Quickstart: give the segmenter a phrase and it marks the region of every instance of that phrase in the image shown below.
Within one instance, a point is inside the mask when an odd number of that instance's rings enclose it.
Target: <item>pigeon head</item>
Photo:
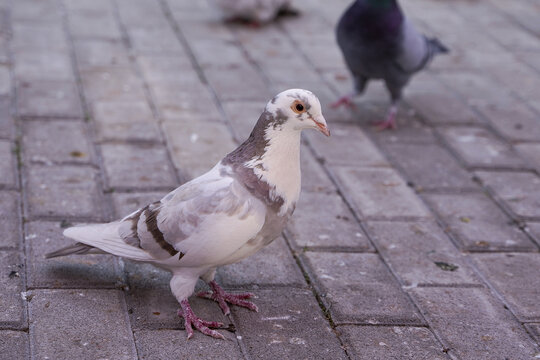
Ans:
[[[300,147],[301,139],[300,134],[303,129],[315,129],[328,136],[330,135],[326,122],[322,114],[319,100],[312,92],[300,89],[292,89],[281,92],[269,101],[247,140],[226,156],[221,162],[225,167],[230,169],[252,194],[261,199],[281,216],[292,213],[299,196],[301,184],[300,163]]]
[[[300,89],[289,89],[278,94],[266,105],[265,112],[267,115],[265,121],[265,127],[280,131],[299,131],[305,129],[314,129],[319,131],[328,137],[330,134],[326,122],[322,114],[320,102],[316,96],[311,91]]]

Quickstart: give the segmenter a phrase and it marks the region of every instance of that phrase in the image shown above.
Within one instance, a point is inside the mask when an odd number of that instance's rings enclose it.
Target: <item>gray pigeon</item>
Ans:
[[[188,338],[193,337],[193,326],[204,334],[218,338],[224,338],[220,333],[209,328],[224,326],[219,323],[202,320],[193,313],[188,300],[199,277],[208,283],[212,291],[197,294],[216,301],[225,314],[229,313],[228,303],[245,307],[257,311],[256,305],[246,300],[254,295],[249,293],[235,294],[226,293],[214,279],[217,267],[237,262],[249,256],[270,243],[279,236],[293,212],[300,193],[301,183],[300,160],[300,134],[302,129],[315,129],[326,135],[330,135],[317,97],[309,91],[300,89],[290,89],[275,96],[266,106],[248,139],[205,174],[186,183],[168,194],[162,199],[138,210],[117,221],[104,224],[83,225],[65,229],[64,235],[79,242],[46,255],[47,258],[75,254],[107,253],[133,260],[147,262],[170,271],[173,275],[170,282],[171,290],[181,305],[177,315],[183,317]]]
[[[391,97],[391,106],[388,112],[386,120],[377,124],[379,129],[396,128],[395,118],[398,104],[404,87],[408,82],[413,74],[423,69],[436,54],[449,52],[436,38],[428,38],[418,32],[403,14],[396,0],[356,0],[343,14],[337,26],[337,41],[342,51],[346,63],[354,78],[354,92],[343,97],[333,103],[332,107],[343,105],[353,106],[352,98],[357,95],[362,94],[368,81],[372,79],[383,79]]]

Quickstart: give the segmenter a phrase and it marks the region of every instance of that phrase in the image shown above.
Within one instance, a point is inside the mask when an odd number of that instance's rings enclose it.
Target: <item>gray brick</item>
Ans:
[[[425,195],[426,198],[448,227],[448,231],[452,233],[463,249],[470,251],[498,251],[531,250],[536,248],[520,229],[516,227],[510,219],[484,194],[479,194]]]
[[[230,341],[217,341],[214,339],[196,332],[192,340],[188,341],[185,331],[171,330],[143,330],[135,332],[135,336],[139,359],[144,360],[179,359],[209,359],[217,357],[224,360],[235,360],[243,358],[241,350],[235,339],[230,339]],[[230,335],[225,331],[220,332],[224,335]],[[232,335],[226,337],[232,337]]]
[[[540,346],[540,323],[528,323],[530,324],[525,324],[525,326],[526,328]]]
[[[77,39],[74,43],[77,59],[78,67],[83,70],[95,67],[129,66],[129,61],[127,51],[121,41],[97,39]]]
[[[534,166],[538,169],[540,169],[540,143],[524,143],[515,145],[515,147],[520,154],[524,155],[527,161],[528,161]]]
[[[146,101],[113,102],[105,101],[96,101],[93,105],[93,114],[96,126],[97,138],[102,141],[116,140],[123,141],[152,141],[156,142],[161,141],[159,126],[155,120],[150,108]]]
[[[123,217],[142,207],[159,200],[165,196],[167,192],[156,192],[134,193],[119,193],[115,192],[112,195],[115,212],[117,218]]]
[[[538,303],[540,284],[540,279],[537,271],[540,270],[540,254],[536,253],[515,253],[513,254],[475,254],[474,258],[477,265],[484,276],[497,290],[504,298],[506,302],[521,321],[540,321],[540,307]]]
[[[208,70],[209,68],[213,67],[212,73],[218,75],[220,71],[238,69],[248,69],[249,74],[252,78],[258,80],[258,84],[257,88],[262,88],[263,83],[261,78],[256,73],[247,60],[244,55],[241,48],[235,44],[232,44],[234,40],[221,39],[198,39],[190,42],[189,44],[201,67]],[[224,80],[222,85],[227,86],[226,82]],[[220,54],[219,58],[214,55],[216,54]],[[197,31],[202,27],[198,26],[198,27]]]
[[[347,348],[350,355],[358,359],[428,359],[437,360],[448,359],[441,346],[431,332],[426,328],[421,327],[385,326],[340,326],[338,328],[348,345]]]
[[[3,234],[0,238],[0,248],[20,248],[21,240],[20,221],[20,209],[19,194],[14,192],[0,191],[0,204],[3,204],[0,208],[0,233]]]
[[[540,245],[540,223],[533,223],[529,222],[526,224],[527,232],[530,234],[534,237],[536,242],[539,247]]]
[[[108,179],[108,185],[113,188],[138,188],[136,189],[159,187],[166,187],[173,188],[176,184],[176,180],[173,171],[168,164],[167,153],[165,147],[142,144],[133,145],[131,144],[103,144],[101,147]]]
[[[120,41],[122,37],[119,29],[119,25],[110,11],[95,11],[93,14],[91,9],[90,11],[79,12],[77,13],[73,12],[68,15],[69,21],[69,27],[72,34],[75,39],[98,39],[115,40]]]
[[[11,80],[9,68],[6,66],[0,66],[0,96],[6,96],[10,94],[11,92]]]
[[[190,58],[186,55],[181,55],[177,54],[171,55],[153,55],[136,55],[137,62],[141,69],[145,79],[151,86],[161,83],[178,83],[176,84],[187,86],[195,84],[200,84],[201,80],[196,72],[193,68]]]
[[[6,327],[11,328],[26,328],[26,310],[20,293],[24,291],[23,278],[25,273],[24,262],[17,252],[0,251],[0,296],[2,300],[0,303],[0,328]]]
[[[184,54],[185,52],[182,46],[171,28],[167,24],[167,20],[163,18],[163,26],[158,26],[150,28],[143,28],[135,26],[127,30],[130,38],[132,47],[135,52],[139,54],[157,54],[161,55],[166,54]]]
[[[68,11],[85,15],[83,14],[93,15],[104,14],[112,12],[114,4],[107,0],[92,0],[88,1],[72,0],[66,0],[64,3]]]
[[[351,167],[335,167],[333,169],[341,185],[346,197],[350,198],[356,210],[361,217],[374,218],[411,217],[426,217],[431,216],[424,205],[398,174],[393,169],[381,168],[369,168],[359,169]]]
[[[459,93],[463,98],[467,99],[467,102],[472,105],[476,105],[496,102],[510,97],[510,90],[497,83],[497,81],[475,70],[470,71],[452,71],[442,73],[438,75],[440,79],[455,91]]]
[[[411,184],[418,190],[445,189],[452,188],[456,189],[471,188],[478,187],[472,181],[472,175],[462,168],[450,154],[441,147],[435,144],[393,144],[385,146],[390,156],[403,171],[410,184]]]
[[[13,37],[11,43],[12,50],[15,52],[26,49],[30,49],[50,51],[68,51],[68,43],[60,22],[56,23],[39,23],[35,21],[29,22],[17,22],[13,23]]]
[[[6,96],[0,96],[0,138],[10,138],[8,139],[14,138],[15,130],[15,126],[14,121],[11,115],[11,99]]]
[[[164,128],[174,164],[181,173],[184,178],[193,178],[202,174],[209,170],[228,153],[236,148],[236,146],[228,129],[224,124],[211,122],[193,121],[188,123],[168,122],[164,123]]]
[[[381,167],[388,166],[388,163],[384,157],[358,126],[342,124],[328,124],[332,135],[329,139],[316,132],[305,132],[306,136],[313,147],[317,156],[325,161],[328,165],[352,165],[362,167]],[[335,145],[340,143],[340,147]],[[347,148],[347,152],[342,150]]]
[[[255,301],[260,309],[258,313],[245,309],[233,308],[234,318],[247,351],[252,358],[263,359],[301,359],[318,358],[347,359],[338,341],[323,315],[311,292],[307,290],[301,290],[289,288],[256,291],[257,297]]]
[[[116,290],[36,290],[32,292],[34,296],[29,306],[30,316],[33,320],[30,334],[33,356],[40,358],[60,359],[95,358],[132,359],[136,357],[136,352],[123,304],[123,296],[121,292]]]
[[[514,319],[511,314],[484,289],[474,288],[434,288],[428,287],[412,289],[411,291],[421,310],[425,315],[429,324],[442,341],[444,346],[460,358],[467,359],[491,359],[495,358],[522,359],[531,358],[536,353],[533,343],[526,333]]]
[[[329,253],[309,252],[304,255],[310,265],[319,288],[319,292],[335,323],[386,324],[422,324],[422,320],[405,294],[376,254],[342,253]]]
[[[281,64],[269,63],[263,65],[263,72],[272,84],[278,84],[282,85],[289,84],[288,86],[284,86],[284,88],[294,88],[298,82],[305,81],[310,81],[315,82],[320,80],[318,74],[307,67],[302,58],[296,57],[292,57],[285,63]]]
[[[135,7],[132,1],[129,1],[122,0],[117,3],[119,8],[120,15],[124,24],[129,28],[135,27],[151,29],[157,27],[162,27],[167,25],[167,21],[160,5],[157,3],[141,1],[136,1],[136,5]]]
[[[128,311],[133,329],[139,330],[144,329],[183,329],[183,321],[177,315],[177,311],[179,307],[178,302],[170,290],[169,282],[171,277],[169,272],[156,268],[149,264],[144,264],[132,262],[127,262],[126,266],[129,284],[129,291],[126,298],[128,306]],[[196,296],[191,296],[189,300],[194,312],[203,319],[211,321],[218,321],[226,324],[230,323],[215,302],[200,298]],[[204,284],[200,281],[195,292],[203,290]]]
[[[293,240],[297,247],[348,248],[353,248],[357,250],[370,251],[372,248],[367,237],[346,205],[340,197],[335,193],[328,194],[304,192],[300,197],[295,213],[288,226],[287,235]]]
[[[242,287],[259,288],[259,286],[279,286],[283,285],[299,287],[306,287],[306,282],[302,275],[283,238],[280,237],[272,243],[258,252],[240,262],[222,267],[218,269],[218,281],[224,286],[233,288],[236,287]]]
[[[240,142],[242,142],[248,138],[253,128],[264,109],[265,104],[263,102],[246,100],[242,100],[238,101],[226,101],[222,103],[224,110],[232,126],[236,139]]]
[[[16,360],[24,360],[29,359],[29,354],[28,335],[26,332],[18,331],[4,330],[0,332],[0,352],[5,359]]]
[[[221,100],[252,100],[257,101],[265,99],[267,102],[274,95],[269,92],[260,74],[254,70],[250,65],[236,65],[229,65],[213,66],[205,70],[205,75]],[[242,82],[237,80],[242,78]]]
[[[60,80],[67,81],[74,81],[74,76],[70,57],[68,52],[64,51],[54,51],[27,49],[23,49],[14,54],[15,60],[14,65],[15,76],[17,80],[30,82],[48,80],[56,81]]]
[[[208,87],[200,82],[191,84],[174,81],[169,82],[159,82],[149,85],[153,94],[155,102],[163,119],[167,121],[178,122],[191,122],[195,120],[206,121],[221,121],[221,116],[218,110],[213,97]],[[193,71],[190,69],[185,71]]]
[[[23,149],[25,161],[49,164],[58,163],[87,163],[91,162],[92,156],[92,150],[86,136],[84,124],[79,121],[47,121],[28,121],[23,124]]]
[[[512,99],[512,101],[500,101],[502,102],[477,107],[479,111],[491,121],[499,132],[509,140],[514,141],[538,141],[540,138],[540,127],[537,126],[538,120],[538,115],[531,111],[524,102]]]
[[[511,147],[499,140],[485,129],[468,127],[441,128],[441,132],[450,145],[462,158],[470,167],[505,167],[518,168],[524,166],[524,162]]]
[[[443,124],[476,124],[484,122],[473,110],[449,91],[441,86],[436,92],[416,92],[407,98],[407,102],[411,104],[422,116],[425,120],[434,125]]]
[[[30,82],[19,82],[17,88],[18,93],[17,100],[18,115],[31,117],[32,116],[63,117],[79,118],[82,117],[82,112],[78,90],[73,82],[65,81],[36,81]]]
[[[97,68],[81,71],[81,78],[86,98],[89,103],[97,101],[138,101],[145,100],[145,95],[143,85],[141,81],[131,69],[127,68],[113,67],[109,68]]]
[[[376,128],[371,129],[372,136],[373,136],[379,139],[381,145],[386,144],[398,143],[403,144],[429,144],[435,142],[435,138],[433,134],[433,130],[427,126],[424,125],[414,118],[415,117],[409,118],[406,114],[405,121],[399,121],[399,131],[394,132],[382,131],[377,131]],[[404,118],[401,115],[399,119]]]
[[[300,156],[301,166],[301,188],[303,192],[335,192],[336,188],[332,181],[326,173],[319,160],[315,158],[315,157],[307,146],[301,146]]]
[[[74,244],[74,240],[67,238],[62,235],[65,226],[60,222],[48,222],[38,221],[28,223],[26,229],[26,248],[28,272],[28,278],[27,283],[30,288],[113,288],[122,284],[122,272],[114,256],[107,255],[74,255],[49,259],[43,258],[46,253]]]
[[[17,180],[16,169],[15,146],[10,141],[0,140],[0,186],[15,187],[18,182]]]
[[[435,222],[397,222],[368,222],[369,233],[377,244],[382,257],[402,282],[409,286],[426,285],[479,284],[478,279],[470,268],[465,258],[454,246],[448,237]]]
[[[98,195],[98,188],[96,182],[97,173],[92,167],[72,166],[49,166],[35,165],[27,169],[27,212],[31,217],[40,216],[66,216],[87,217],[97,219],[103,218],[101,207],[102,201]]]
[[[538,205],[540,201],[540,178],[532,173],[502,172],[476,172],[476,175],[480,178],[483,183],[493,190],[517,216],[525,218],[540,218],[540,208]]]
[[[61,22],[61,17],[59,9],[59,2],[55,1],[40,2],[32,1],[21,1],[13,4],[12,11],[12,17],[15,23],[24,22],[36,22],[57,23]]]

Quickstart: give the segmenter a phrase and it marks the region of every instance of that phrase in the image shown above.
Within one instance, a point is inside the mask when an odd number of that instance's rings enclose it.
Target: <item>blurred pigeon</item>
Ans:
[[[272,21],[279,15],[283,15],[288,14],[295,15],[299,12],[290,6],[291,0],[213,0],[216,5],[221,11],[225,19],[230,20],[239,20],[248,22],[255,25]]]
[[[379,129],[396,128],[395,118],[398,104],[401,97],[402,90],[413,74],[423,69],[436,54],[449,52],[436,38],[428,38],[418,32],[403,14],[396,0],[356,0],[343,14],[337,26],[337,41],[343,53],[345,61],[354,78],[354,92],[343,97],[331,105],[335,107],[344,104],[352,107],[352,98],[363,92],[367,83],[371,79],[383,79],[391,96],[391,106],[388,112],[386,120],[377,124]]]
[[[178,315],[184,318],[185,326],[189,339],[193,334],[193,326],[204,334],[218,338],[224,338],[220,333],[211,329],[224,325],[199,319],[191,309],[188,298],[192,293],[199,276],[208,283],[212,291],[197,294],[203,297],[215,300],[226,315],[230,312],[228,303],[245,307],[257,311],[256,305],[246,300],[254,295],[249,293],[233,294],[226,293],[214,279],[216,267],[237,262],[253,254],[279,236],[293,212],[300,193],[301,182],[300,163],[300,134],[302,129],[316,129],[326,135],[330,135],[317,97],[309,91],[300,89],[290,89],[275,96],[266,106],[248,139],[224,158],[207,173],[184,184],[167,195],[162,199],[132,213],[120,220],[109,223],[77,226],[66,229],[64,235],[79,242],[46,255],[47,258],[75,254],[107,253],[138,261],[147,262],[170,271],[173,275],[170,283],[171,289],[180,304]]]

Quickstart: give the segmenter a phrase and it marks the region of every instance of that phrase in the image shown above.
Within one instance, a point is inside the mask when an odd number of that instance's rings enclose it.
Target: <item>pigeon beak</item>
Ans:
[[[323,121],[319,121],[315,120],[314,121],[317,126],[319,131],[328,137],[330,136],[330,132],[328,128],[324,119],[321,120]]]

